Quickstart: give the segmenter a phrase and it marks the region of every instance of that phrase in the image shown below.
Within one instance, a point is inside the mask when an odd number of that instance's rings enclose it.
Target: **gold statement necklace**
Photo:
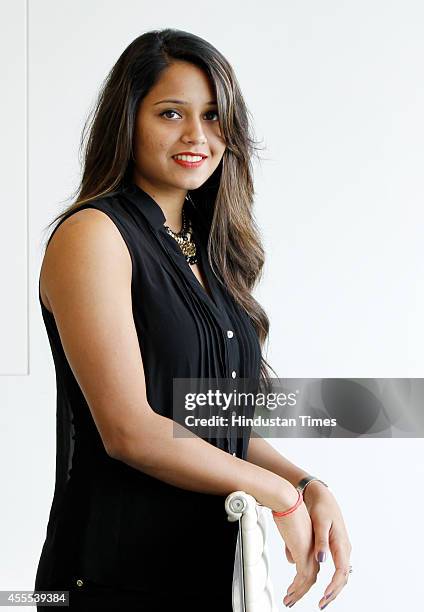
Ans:
[[[198,261],[196,251],[196,245],[192,237],[192,225],[191,220],[187,218],[185,211],[183,206],[182,213],[182,228],[179,233],[172,231],[166,224],[164,226],[168,234],[174,238],[179,245],[187,261],[191,265],[196,264]],[[190,196],[186,196],[186,201]]]

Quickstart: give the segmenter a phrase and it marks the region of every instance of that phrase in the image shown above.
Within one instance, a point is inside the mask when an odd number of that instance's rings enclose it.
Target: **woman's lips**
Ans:
[[[191,162],[179,159],[177,159],[173,157],[173,160],[178,164],[186,168],[195,168],[200,167],[207,158],[204,158],[200,160],[195,162]]]

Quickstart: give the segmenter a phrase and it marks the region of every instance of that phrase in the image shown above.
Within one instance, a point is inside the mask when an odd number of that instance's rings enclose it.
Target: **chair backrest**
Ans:
[[[225,506],[229,521],[239,521],[239,530],[235,557],[233,581],[233,612],[279,612],[274,598],[272,582],[270,578],[268,550],[266,541],[267,533],[267,519],[265,515],[267,509],[259,504],[252,496],[242,491],[236,491],[227,496]]]

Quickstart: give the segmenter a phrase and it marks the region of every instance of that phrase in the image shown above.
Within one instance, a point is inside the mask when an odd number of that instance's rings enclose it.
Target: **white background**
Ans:
[[[28,117],[29,167],[26,175],[22,130],[24,124],[24,2],[2,2],[2,63],[7,80],[2,112],[8,154],[2,153],[3,184],[16,192],[3,191],[2,218],[9,230],[2,233],[2,262],[0,416],[0,472],[2,491],[0,534],[0,589],[32,589],[53,493],[55,458],[55,373],[38,301],[38,277],[45,235],[42,230],[67,202],[79,176],[78,147],[82,126],[104,77],[126,46],[139,34],[154,28],[174,27],[194,32],[213,43],[231,61],[254,119],[255,132],[265,147],[255,171],[256,214],[268,256],[263,280],[256,294],[272,321],[267,358],[281,377],[423,377],[424,324],[423,238],[424,44],[424,8],[418,0],[303,1],[183,3],[172,1],[31,0],[29,15]],[[424,472],[421,439],[279,440],[271,441],[290,460],[329,483],[343,511],[353,547],[354,573],[339,597],[325,609],[349,612],[374,609],[419,611],[422,605],[422,487]],[[275,527],[271,525],[269,546],[275,594],[280,602],[294,575]],[[332,573],[331,559],[324,564],[315,587],[295,605],[298,612],[315,609]],[[26,270],[25,180],[28,176],[29,262]],[[26,326],[25,305],[28,309],[29,331]]]

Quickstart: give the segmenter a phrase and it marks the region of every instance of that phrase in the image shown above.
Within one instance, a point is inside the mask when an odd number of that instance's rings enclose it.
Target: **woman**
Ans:
[[[251,137],[247,111],[236,78],[226,59],[209,43],[191,33],[168,29],[146,33],[134,40],[122,54],[106,79],[90,127],[81,182],[75,203],[52,222],[58,221],[47,245],[40,274],[40,304],[56,368],[57,384],[57,454],[55,491],[35,585],[36,590],[69,590],[70,609],[163,610],[181,603],[186,611],[231,610],[234,555],[238,526],[228,521],[223,504],[228,493],[242,489],[276,512],[292,511],[274,519],[284,540],[288,560],[296,565],[297,573],[283,601],[287,606],[299,600],[315,581],[319,566],[318,553],[331,550],[337,569],[320,602],[321,608],[335,598],[345,584],[351,546],[338,505],[327,487],[317,480],[309,483],[302,500],[295,487],[308,474],[285,459],[264,440],[227,429],[205,439],[196,436],[174,437],[172,409],[173,378],[249,378],[269,385],[269,366],[260,352],[268,333],[268,318],[250,293],[263,267],[263,252],[252,216],[253,192],[251,158],[256,145]]]

